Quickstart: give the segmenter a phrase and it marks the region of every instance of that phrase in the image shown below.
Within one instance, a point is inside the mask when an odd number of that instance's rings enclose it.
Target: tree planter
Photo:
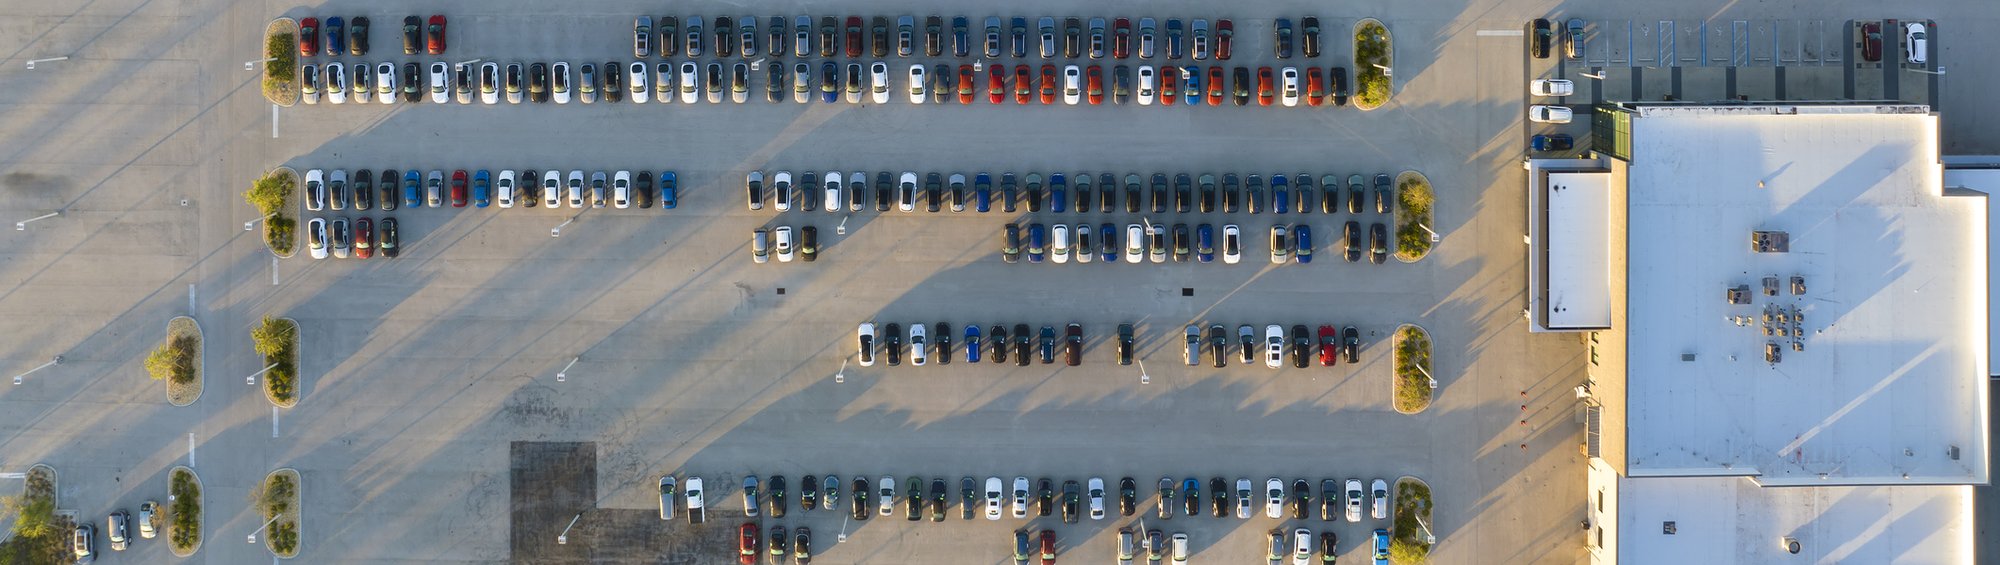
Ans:
[[[204,351],[202,331],[195,320],[187,316],[179,316],[170,320],[167,329],[167,340],[146,359],[146,368],[153,378],[167,380],[167,399],[175,406],[187,406],[198,400],[204,389],[203,355]]]
[[[170,493],[168,526],[166,532],[171,550],[177,557],[189,557],[199,549],[202,541],[202,529],[203,515],[201,482],[193,470],[184,466],[175,466],[170,473]]]
[[[265,527],[264,544],[277,557],[289,559],[297,556],[300,544],[300,519],[302,511],[302,481],[299,472],[294,469],[284,468],[273,472],[266,477],[259,501],[262,511],[262,520],[269,522],[276,516],[277,520]]]
[[[1395,411],[1405,414],[1416,414],[1428,408],[1434,393],[1426,373],[1432,369],[1430,362],[1432,347],[1430,337],[1425,329],[1412,324],[1403,324],[1396,329],[1393,340],[1394,360],[1394,390],[1393,399]]]
[[[1398,206],[1396,210],[1397,224],[1395,238],[1396,251],[1395,258],[1406,263],[1413,263],[1427,256],[1433,245],[1431,238],[1434,230],[1433,213],[1435,195],[1427,177],[1418,172],[1412,170],[1399,173],[1396,180]]]
[[[1393,90],[1392,77],[1374,65],[1393,68],[1393,43],[1390,34],[1382,22],[1373,18],[1364,18],[1356,23],[1354,27],[1352,58],[1356,79],[1356,85],[1354,101],[1357,108],[1363,110],[1371,110],[1379,107],[1389,100]]]
[[[269,401],[276,406],[286,408],[294,407],[298,401],[300,373],[300,338],[298,321],[290,318],[266,318],[252,332],[253,349],[263,358],[263,366],[272,367],[264,373],[264,391]]]
[[[75,526],[65,515],[56,513],[59,504],[55,470],[47,465],[37,464],[30,468],[26,475],[21,494],[17,497],[9,499],[5,513],[11,520],[11,530],[0,535],[0,561],[16,559],[26,563],[67,563],[74,559],[69,546],[69,534]]]
[[[297,247],[299,210],[296,195],[300,185],[298,173],[289,167],[278,167],[257,180],[244,194],[245,200],[258,210],[261,219],[263,240],[270,252],[280,258],[289,258],[294,255]]]
[[[1391,561],[1398,565],[1415,565],[1427,562],[1432,545],[1426,542],[1426,524],[1431,524],[1432,501],[1430,488],[1425,482],[1414,477],[1406,476],[1398,479],[1394,486],[1395,497],[1394,518],[1390,549]]]
[[[293,106],[299,99],[296,40],[299,29],[297,21],[290,18],[278,18],[267,25],[266,36],[265,57],[273,60],[263,62],[264,71],[261,90],[265,98],[274,104],[287,107]]]

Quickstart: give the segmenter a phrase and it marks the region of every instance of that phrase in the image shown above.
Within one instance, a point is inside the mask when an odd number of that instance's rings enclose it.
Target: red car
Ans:
[[[1160,81],[1159,96],[1161,104],[1166,107],[1172,107],[1177,101],[1179,89],[1178,79],[1180,72],[1177,67],[1169,65],[1160,68],[1159,77]]]
[[[1882,38],[1880,22],[1864,23],[1861,27],[1863,38],[1862,52],[1864,60],[1871,62],[1876,62],[1880,60]],[[305,20],[310,22],[311,18]]]
[[[1087,68],[1087,83],[1086,87],[1087,97],[1090,104],[1095,105],[1101,104],[1104,92],[1103,85],[1102,68],[1094,65]]]
[[[1017,104],[1025,105],[1033,103],[1033,83],[1028,65],[1017,65],[1015,75],[1015,96]]]
[[[1209,70],[1207,82],[1207,103],[1211,106],[1220,106],[1223,104],[1224,88],[1225,84],[1223,68],[1217,66],[1211,66]]]
[[[740,528],[739,545],[739,564],[744,565],[757,565],[760,539],[757,524],[745,522]]]
[[[427,45],[428,53],[432,55],[444,54],[446,47],[446,18],[441,15],[432,15],[429,20],[427,30]]]
[[[1115,20],[1113,31],[1113,57],[1119,59],[1129,58],[1132,31],[1130,19],[1121,17]]]
[[[1306,100],[1309,105],[1315,107],[1321,106],[1325,95],[1323,75],[1322,70],[1317,67],[1308,67],[1306,71]]]
[[[1260,67],[1257,74],[1258,93],[1257,93],[1259,106],[1271,106],[1274,94],[1272,69],[1269,67]]]
[[[1317,330],[1320,364],[1324,367],[1331,367],[1337,365],[1340,351],[1336,331],[1331,325],[1320,325]]]
[[[450,185],[450,196],[452,207],[464,207],[467,203],[467,182],[468,176],[466,170],[454,170]]]
[[[1045,105],[1055,104],[1058,85],[1057,71],[1054,65],[1046,64],[1041,67],[1040,84],[1040,102]]]
[[[1051,530],[1042,530],[1040,533],[1040,561],[1042,565],[1055,565],[1056,559],[1055,536]]]
[[[372,257],[375,241],[371,219],[361,218],[355,222],[353,249],[354,257],[361,259],[366,259]]]
[[[1005,96],[1006,92],[1005,85],[1006,70],[1005,65],[994,65],[988,68],[989,74],[989,102],[993,104],[1003,104],[1005,101]]]
[[[298,47],[301,56],[315,56],[319,49],[319,19],[312,17],[306,17],[299,21],[298,42]]]
[[[860,57],[863,49],[863,22],[861,18],[856,16],[851,16],[846,19],[846,53],[848,57]]]
[[[1217,22],[1216,33],[1216,60],[1229,60],[1231,56],[1233,32],[1233,23],[1227,19],[1222,19]]]
[[[973,101],[973,94],[974,72],[970,65],[960,65],[959,70],[959,76],[957,81],[958,91],[958,98],[961,104],[970,105]]]

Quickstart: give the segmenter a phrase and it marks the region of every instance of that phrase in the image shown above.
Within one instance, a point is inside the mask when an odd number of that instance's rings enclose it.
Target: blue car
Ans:
[[[1030,225],[1029,234],[1028,257],[1031,263],[1040,263],[1044,261],[1047,243],[1046,227],[1038,222]]]
[[[1373,548],[1373,561],[1375,565],[1388,565],[1390,561],[1389,554],[1390,538],[1387,530],[1378,528],[1372,532]]]
[[[423,197],[421,185],[421,177],[418,171],[410,170],[403,177],[403,206],[413,208],[423,206]]]
[[[1065,176],[1060,173],[1052,173],[1049,182],[1049,186],[1051,201],[1051,210],[1055,213],[1064,213],[1067,208],[1067,184]]]
[[[953,47],[954,55],[961,58],[969,56],[968,20],[962,16],[952,18],[953,37]]]
[[[839,70],[838,65],[832,62],[825,62],[822,68],[822,99],[824,103],[834,103],[838,101]]]
[[[981,213],[989,212],[991,208],[991,187],[992,181],[990,175],[984,172],[979,172],[975,178],[975,192],[976,210]]]
[[[976,324],[970,324],[966,326],[964,333],[965,359],[966,363],[978,363],[981,359],[982,344],[981,339],[981,332]]]
[[[660,201],[662,209],[672,209],[677,207],[677,179],[675,171],[662,171],[660,174]]]
[[[1213,229],[1210,224],[1201,224],[1197,227],[1196,236],[1196,256],[1199,263],[1211,263],[1214,258]]]
[[[1198,66],[1186,66],[1184,75],[1186,85],[1181,98],[1184,105],[1196,105],[1201,102],[1203,90],[1202,75]],[[1192,96],[1186,93],[1193,93]]]
[[[475,206],[481,208],[488,207],[490,203],[491,183],[490,171],[481,169],[477,171],[474,178],[472,188],[472,198]]]
[[[1168,52],[1168,59],[1181,59],[1184,53],[1183,44],[1183,35],[1184,31],[1183,22],[1178,19],[1169,19],[1166,24],[1166,32]]]
[[[1271,187],[1273,202],[1273,209],[1275,213],[1282,214],[1288,213],[1290,209],[1290,192],[1287,178],[1279,173],[1271,178]]]
[[[336,16],[325,19],[324,28],[326,35],[326,53],[330,55],[336,55],[346,52],[345,33],[344,21],[341,17]]]
[[[1118,242],[1118,228],[1110,223],[1103,223],[1099,229],[1100,258],[1104,264],[1113,264],[1117,262],[1119,249]]]
[[[1313,247],[1310,228],[1307,224],[1297,224],[1293,229],[1294,243],[1293,256],[1298,263],[1311,263]]]

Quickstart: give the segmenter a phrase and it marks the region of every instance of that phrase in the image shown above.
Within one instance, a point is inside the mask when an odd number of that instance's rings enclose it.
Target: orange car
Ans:
[[[1314,107],[1321,106],[1325,95],[1322,69],[1315,67],[1308,67],[1306,71],[1306,100],[1309,105]]]
[[[1260,106],[1268,106],[1272,105],[1274,98],[1273,78],[1272,69],[1269,67],[1259,67],[1257,75],[1257,80],[1258,88],[1257,92],[1258,102]]]
[[[961,104],[970,105],[973,100],[973,91],[974,73],[971,65],[960,65],[959,70],[959,76],[957,81],[958,91],[958,98]]]
[[[1054,105],[1058,86],[1058,80],[1055,65],[1046,64],[1041,67],[1040,84],[1040,102],[1045,105]]]
[[[1015,72],[1015,98],[1017,104],[1026,105],[1033,102],[1033,82],[1029,65],[1017,65]]]
[[[1169,65],[1161,67],[1159,73],[1159,88],[1158,95],[1162,106],[1170,107],[1176,104],[1179,88],[1179,76],[1180,72],[1177,67]]]
[[[1004,65],[993,65],[989,70],[989,102],[993,104],[1003,104],[1005,100],[1006,89],[1005,84],[1006,69]]]
[[[1101,104],[1104,92],[1103,87],[1103,83],[1102,68],[1094,65],[1087,68],[1087,90],[1088,100],[1090,104],[1095,105]]]
[[[1208,73],[1207,88],[1207,102],[1209,106],[1222,106],[1225,82],[1223,69],[1219,66],[1211,66]]]

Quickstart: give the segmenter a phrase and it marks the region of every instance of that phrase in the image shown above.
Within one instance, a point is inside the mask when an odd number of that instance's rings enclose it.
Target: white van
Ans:
[[[1903,38],[1902,47],[1909,63],[1922,65],[1927,63],[1928,57],[1928,46],[1927,33],[1924,24],[1919,22],[1911,22],[1906,24]]]

